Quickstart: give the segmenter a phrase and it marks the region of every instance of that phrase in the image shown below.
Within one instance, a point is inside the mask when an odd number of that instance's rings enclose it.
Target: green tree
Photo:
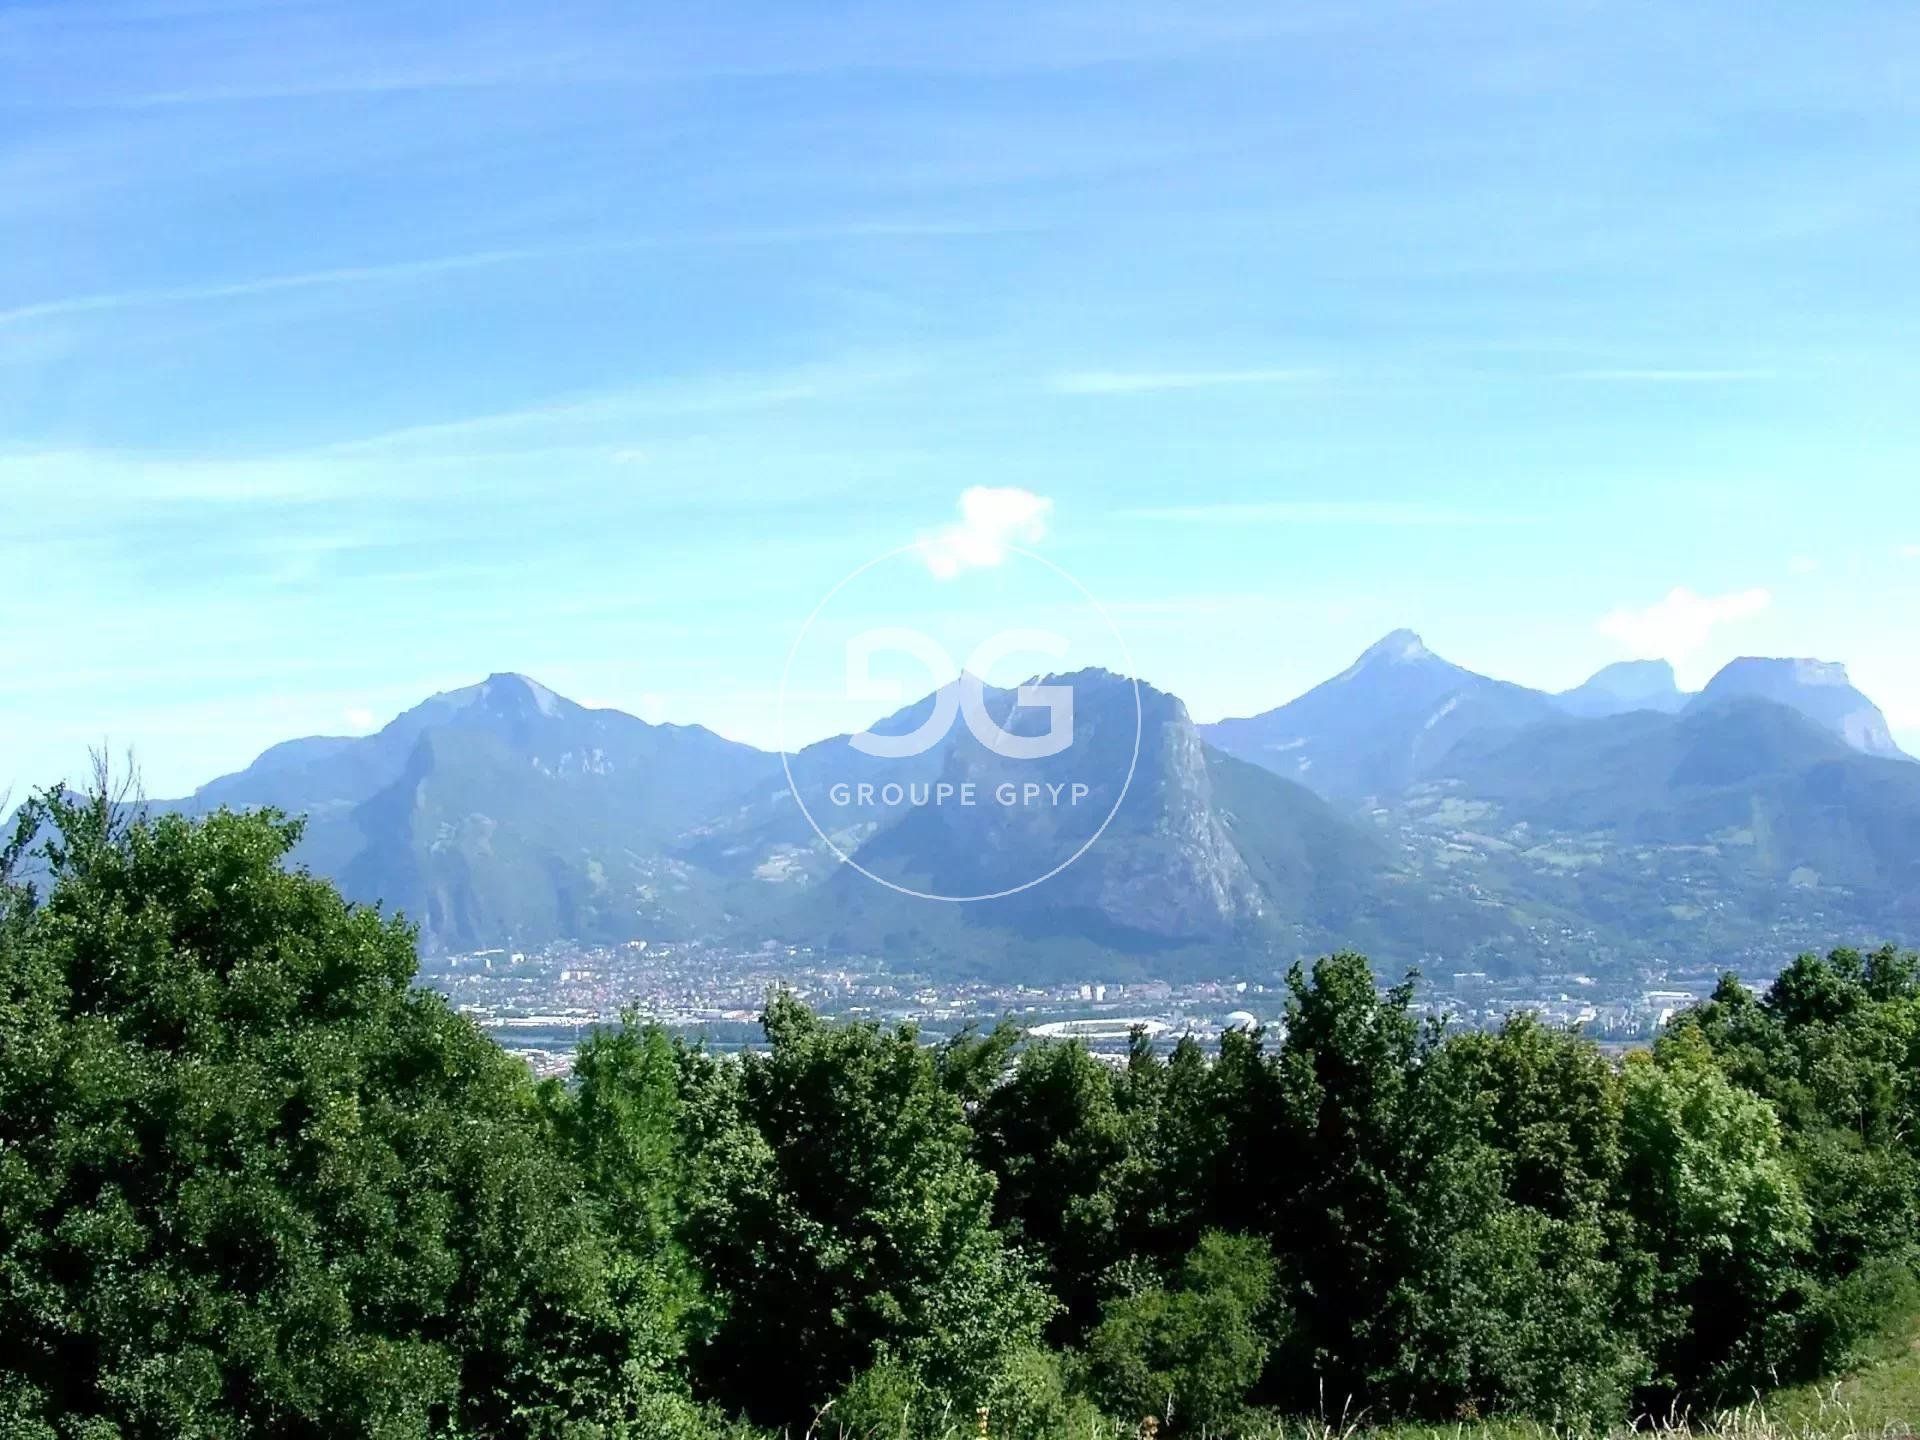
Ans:
[[[1117,1102],[1110,1073],[1081,1043],[1039,1044],[1024,1052],[1012,1077],[984,1098],[973,1117],[978,1155],[997,1180],[995,1219],[1011,1238],[1041,1259],[1043,1279],[1064,1308],[1059,1318],[1061,1339],[1076,1339],[1097,1317],[1104,1275],[1128,1257],[1134,1228],[1130,1213],[1141,1176],[1132,1162],[1131,1130]]]
[[[1613,1206],[1622,1162],[1622,1085],[1592,1043],[1517,1015],[1495,1034],[1463,1033],[1429,1046],[1414,1085],[1406,1185],[1420,1235],[1417,1268],[1400,1291],[1403,1357],[1391,1386],[1403,1405],[1445,1415],[1519,1412],[1558,1423],[1604,1425],[1620,1417],[1647,1364],[1630,1328],[1617,1323],[1627,1281],[1618,1257],[1627,1226]]]
[[[764,1021],[770,1052],[702,1068],[689,1240],[725,1309],[701,1364],[714,1397],[772,1423],[802,1420],[880,1358],[899,1361],[923,1383],[959,1403],[979,1397],[1012,1352],[1035,1344],[1053,1305],[992,1226],[993,1180],[973,1159],[961,1101],[941,1083],[936,1060],[910,1028],[825,1024],[790,996],[771,1001]]]
[[[401,923],[344,903],[331,886],[282,868],[298,827],[268,815],[127,821],[103,794],[87,802],[56,793],[25,807],[17,834],[35,836],[51,882],[43,901],[10,886],[0,907],[0,1356],[0,1388],[19,1434],[57,1423],[62,1434],[174,1436],[612,1433],[632,1423],[663,1389],[645,1318],[622,1311],[602,1280],[609,1256],[574,1171],[551,1144],[528,1073],[436,998],[411,988],[415,936]]]
[[[1091,1390],[1106,1411],[1130,1422],[1146,1416],[1160,1417],[1176,1435],[1218,1431],[1236,1421],[1266,1364],[1270,1348],[1265,1312],[1273,1301],[1274,1264],[1264,1238],[1207,1234],[1181,1266],[1175,1283],[1113,1300],[1087,1342],[1084,1365]]]
[[[596,1027],[576,1051],[571,1084],[549,1080],[540,1093],[548,1118],[594,1201],[599,1228],[612,1242],[607,1277],[610,1289],[628,1312],[649,1317],[655,1350],[679,1358],[689,1337],[706,1334],[713,1318],[683,1238],[689,1178],[680,1091],[681,1061],[674,1041],[658,1026],[643,1025],[629,1012],[617,1027]]]
[[[1404,1180],[1412,1157],[1406,1147],[1410,1087],[1420,1054],[1419,1027],[1410,1014],[1410,984],[1379,994],[1365,957],[1346,953],[1317,962],[1309,977],[1296,966],[1290,974],[1285,1039],[1278,1060],[1283,1152],[1296,1178],[1281,1204],[1275,1237],[1297,1291],[1297,1328],[1284,1371],[1290,1386],[1282,1395],[1297,1405],[1312,1406],[1325,1394],[1366,1402],[1400,1361],[1396,1295],[1419,1262],[1416,1212]]]
[[[940,1048],[936,1067],[942,1086],[970,1110],[982,1104],[994,1091],[1005,1076],[1010,1056],[1019,1044],[1024,1031],[1010,1021],[1003,1021],[984,1034],[971,1024],[952,1037]]]
[[[1805,1376],[1845,1367],[1915,1308],[1920,1229],[1920,1062],[1920,958],[1887,948],[1866,956],[1850,949],[1796,958],[1759,1000],[1729,975],[1709,1000],[1676,1020],[1662,1051],[1704,1045],[1727,1078],[1769,1102],[1781,1120],[1784,1144],[1811,1214],[1811,1240],[1804,1267],[1809,1290],[1800,1354],[1782,1373]]]
[[[1637,1314],[1656,1357],[1655,1381],[1671,1389],[1717,1399],[1750,1392],[1792,1361],[1806,1306],[1805,1278],[1799,1267],[1811,1238],[1811,1216],[1781,1141],[1778,1119],[1764,1101],[1728,1082],[1698,1036],[1681,1036],[1656,1058],[1632,1056],[1625,1071],[1623,1192],[1649,1267]]]

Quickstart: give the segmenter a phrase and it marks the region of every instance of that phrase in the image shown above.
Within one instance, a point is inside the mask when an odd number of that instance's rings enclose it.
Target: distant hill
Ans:
[[[431,947],[553,938],[626,938],[643,924],[681,928],[703,911],[704,878],[675,865],[666,854],[669,842],[759,777],[779,773],[779,759],[696,727],[653,725],[618,711],[584,708],[519,675],[500,674],[468,688],[434,696],[364,739],[314,738],[274,747],[246,770],[203,787],[176,808],[192,811],[269,806],[306,817],[307,829],[295,859],[338,880],[351,898],[385,901],[414,917]]]
[[[1598,720],[1563,719],[1510,735],[1474,737],[1455,748],[1439,776],[1405,796],[1397,814],[1416,829],[1477,855],[1500,893],[1550,901],[1563,913],[1627,939],[1683,945],[1710,933],[1731,947],[1758,926],[1820,920],[1887,934],[1920,930],[1920,765],[1859,753],[1796,711],[1767,701],[1732,699],[1669,715],[1641,711]]]
[[[1798,711],[1861,753],[1887,758],[1908,759],[1893,738],[1881,709],[1852,685],[1844,665],[1807,659],[1775,659],[1747,657],[1732,661],[1711,680],[1695,703],[1706,707],[1739,698],[1766,700]]]
[[[1671,663],[1663,660],[1623,661],[1603,668],[1581,686],[1554,696],[1557,707],[1569,714],[1591,719],[1642,710],[1676,714],[1693,698],[1679,688]]]
[[[1287,704],[1250,718],[1224,720],[1203,728],[1206,740],[1227,753],[1298,781],[1330,800],[1348,802],[1392,797],[1429,772],[1459,738],[1474,732],[1512,730],[1556,715],[1554,702],[1543,693],[1476,674],[1436,656],[1413,631],[1393,632],[1370,648],[1346,671]]]
[[[1360,938],[1411,959],[1439,946],[1511,937],[1502,918],[1415,887],[1374,823],[1339,811],[1307,789],[1207,747],[1179,699],[1101,670],[1046,678],[1074,695],[1073,747],[1047,760],[1008,759],[957,723],[937,747],[898,761],[863,755],[838,736],[791,755],[792,789],[779,759],[694,728],[653,726],[617,712],[585,709],[520,676],[505,675],[423,702],[371,737],[319,737],[275,747],[247,770],[204,787],[178,809],[272,805],[308,818],[298,860],[338,879],[349,896],[399,907],[421,924],[426,945],[440,949],[653,936],[806,943],[968,970],[1033,973],[1131,957],[1140,973],[1290,959]],[[835,805],[836,785],[971,788],[974,804]],[[982,689],[984,707],[1009,735],[1035,734],[1044,715],[1005,690]],[[1072,787],[1085,789],[1076,805],[1005,805],[994,798],[1004,784]],[[872,726],[873,734],[915,731],[940,697],[937,693]],[[899,894],[844,865],[835,847],[874,876],[908,890],[945,896],[1012,894],[958,905]],[[1020,888],[1072,860],[1043,886]]]
[[[1135,687],[1122,677],[1091,671],[1046,680],[1075,691],[1074,753],[1031,769],[988,751],[961,728],[944,756],[939,778],[956,787],[971,782],[983,796],[1006,782],[1091,780],[1093,794],[1070,817],[1018,806],[921,807],[864,840],[853,859],[877,876],[913,890],[958,895],[991,894],[1023,885],[1072,854],[1112,811],[1112,822],[1080,859],[1039,887],[972,903],[940,905],[896,895],[843,868],[789,915],[787,923],[836,945],[901,954],[958,952],[994,969],[1030,965],[1043,956],[1132,955],[1161,967],[1313,952],[1357,932],[1391,935],[1396,954],[1420,951],[1450,927],[1462,944],[1498,927],[1412,892],[1377,828],[1339,813],[1308,790],[1207,747],[1179,699],[1142,684],[1139,691],[1141,739],[1131,785],[1113,811],[1134,735]]]
[[[298,861],[338,880],[351,897],[404,909],[434,949],[653,938],[805,944],[953,973],[1058,977],[1098,961],[1110,975],[1265,969],[1339,945],[1361,945],[1388,967],[1438,962],[1511,972],[1571,961],[1596,969],[1648,953],[1728,958],[1846,929],[1887,936],[1920,931],[1920,769],[1893,747],[1877,709],[1834,667],[1799,661],[1738,661],[1696,698],[1683,695],[1662,662],[1610,667],[1576,690],[1554,697],[1458,668],[1400,630],[1299,700],[1247,719],[1198,728],[1177,696],[1098,670],[1036,681],[1071,692],[1073,745],[1057,755],[1010,757],[1045,733],[1049,711],[965,677],[871,726],[871,736],[908,736],[938,711],[952,719],[967,688],[1005,744],[956,721],[919,753],[888,759],[834,736],[782,759],[706,732],[580,706],[519,675],[502,675],[422,702],[373,735],[292,740],[174,806],[190,811],[270,805],[307,818]],[[1083,790],[1067,804],[996,804],[1006,784]],[[927,802],[966,791],[974,803]]]
[[[1920,884],[1920,767],[1856,753],[1798,713],[1765,701],[1731,700],[1670,717],[1639,712],[1592,723],[1563,722],[1465,743],[1451,756],[1445,775],[1477,798],[1501,806],[1508,818],[1558,832],[1607,832],[1625,841],[1662,844],[1714,843],[1739,853],[1759,872],[1782,880],[1805,868],[1828,883],[1886,889]]]

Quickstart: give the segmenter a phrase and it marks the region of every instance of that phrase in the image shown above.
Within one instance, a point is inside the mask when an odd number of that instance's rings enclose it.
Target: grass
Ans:
[[[1619,1431],[1611,1440],[1911,1440],[1920,1435],[1920,1332],[1920,1328],[1890,1344],[1881,1357],[1843,1379],[1776,1390],[1741,1408],[1712,1415],[1649,1417]],[[1360,1423],[1274,1418],[1255,1421],[1230,1433],[1211,1433],[1194,1440],[1574,1440],[1569,1434],[1535,1422],[1499,1418],[1446,1425],[1403,1425],[1374,1429]],[[1057,1440],[1132,1440],[1146,1432],[1125,1425],[1099,1428],[1091,1436],[1063,1435]],[[955,1422],[948,1433],[952,1440],[973,1440],[980,1432],[975,1421]],[[816,1432],[814,1440],[839,1439],[830,1429]]]
[[[1789,1433],[1820,1437],[1881,1436],[1911,1436],[1920,1430],[1920,1335],[1908,1335],[1882,1358],[1843,1380],[1780,1390],[1767,1398],[1767,1409]]]
[[[1920,1322],[1889,1341],[1879,1357],[1842,1379],[1779,1389],[1759,1397],[1743,1408],[1710,1415],[1647,1417],[1620,1432],[1619,1440],[1644,1437],[1648,1440],[1911,1440],[1920,1434]],[[1399,1426],[1375,1432],[1296,1422],[1268,1433],[1255,1431],[1230,1440],[1568,1440],[1565,1436],[1535,1422],[1497,1420],[1446,1426]]]

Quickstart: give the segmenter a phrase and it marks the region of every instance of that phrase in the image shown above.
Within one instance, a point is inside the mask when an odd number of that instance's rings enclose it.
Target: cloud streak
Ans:
[[[1776,372],[1762,369],[1622,368],[1603,368],[1565,372],[1561,378],[1578,381],[1658,384],[1732,384],[1768,381],[1777,378]]]
[[[420,424],[333,444],[311,453],[321,456],[381,456],[437,450],[450,440],[468,444],[496,436],[554,427],[575,429],[652,417],[721,415],[832,400],[907,381],[920,373],[918,362],[861,361],[827,361],[783,371],[696,376],[557,397],[549,401],[486,414]],[[626,465],[645,458],[645,449],[623,440],[610,444],[606,454]]]
[[[1061,394],[1100,396],[1142,394],[1238,387],[1295,384],[1323,379],[1321,371],[1305,368],[1252,368],[1246,369],[1178,371],[1085,371],[1056,374],[1047,379],[1047,388]]]
[[[617,256],[682,247],[723,246],[777,246],[836,240],[925,238],[931,240],[1032,232],[1037,225],[955,219],[876,216],[817,224],[734,229],[694,229],[543,245],[499,248],[369,264],[330,267],[232,280],[61,296],[0,309],[0,328],[69,317],[242,300],[287,293],[403,282],[513,266]]]
[[[552,249],[501,249],[382,264],[331,268],[237,281],[88,294],[35,302],[0,311],[0,327],[50,318],[246,298],[279,293],[420,278],[553,258],[562,252]]]
[[[1532,516],[1438,506],[1410,502],[1272,501],[1136,508],[1119,512],[1122,518],[1188,524],[1231,525],[1256,524],[1341,525],[1398,528],[1467,528],[1523,526],[1537,523]]]

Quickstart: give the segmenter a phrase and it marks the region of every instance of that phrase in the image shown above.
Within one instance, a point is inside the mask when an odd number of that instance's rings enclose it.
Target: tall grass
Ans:
[[[1915,1424],[1887,1414],[1877,1396],[1849,1395],[1846,1381],[1817,1392],[1797,1392],[1706,1415],[1675,1414],[1643,1416],[1606,1434],[1555,1427],[1518,1419],[1463,1421],[1450,1425],[1370,1426],[1363,1417],[1340,1421],[1255,1414],[1230,1429],[1209,1428],[1183,1435],[1181,1440],[1915,1440]],[[1004,1435],[993,1427],[990,1414],[967,1421],[947,1419],[931,1428],[913,1426],[912,1417],[904,1415],[898,1432],[849,1432],[823,1416],[807,1431],[804,1440],[1171,1440],[1156,1417],[1132,1423],[1107,1419],[1058,1435]]]
[[[1048,1435],[997,1427],[991,1414],[924,1416],[901,1415],[899,1426],[857,1433],[835,1424],[829,1410],[806,1432],[805,1440],[1920,1440],[1920,1337],[1910,1330],[1904,1336],[1892,1337],[1880,1358],[1841,1380],[1776,1390],[1737,1408],[1699,1414],[1682,1411],[1641,1417],[1603,1433],[1557,1427],[1521,1419],[1495,1418],[1442,1425],[1378,1425],[1364,1412],[1305,1418],[1252,1412],[1232,1428],[1178,1433],[1159,1416],[1129,1422],[1104,1418]],[[781,1440],[803,1440],[797,1433]]]

